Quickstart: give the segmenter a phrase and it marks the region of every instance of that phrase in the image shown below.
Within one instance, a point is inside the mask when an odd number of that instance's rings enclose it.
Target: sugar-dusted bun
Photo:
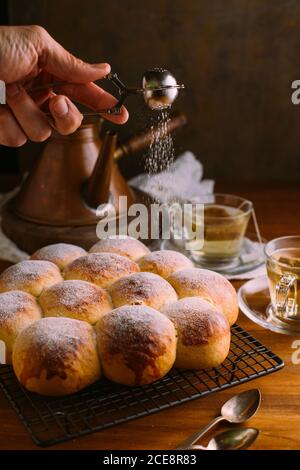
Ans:
[[[110,292],[114,306],[119,307],[126,304],[133,305],[143,305],[151,307],[158,310],[168,303],[176,301],[177,297],[176,293],[172,286],[163,278],[153,273],[142,272],[140,273],[132,274],[120,279],[111,286]]]
[[[21,384],[28,390],[44,395],[58,396],[74,393],[97,381],[101,376],[100,364],[97,352],[94,329],[88,323],[68,318],[44,318],[32,324],[20,333],[16,340],[13,350],[13,367],[16,375]]]
[[[43,289],[63,280],[59,269],[53,262],[37,260],[26,260],[11,266],[1,273],[0,278],[0,292],[4,292],[14,290],[23,290],[35,296],[39,296]]]
[[[58,243],[43,247],[31,255],[31,260],[45,260],[50,261],[58,266],[62,270],[70,263],[76,259],[87,254],[86,250],[78,246],[70,244],[62,243]]]
[[[219,366],[225,359],[228,354],[230,346],[230,329],[229,324],[225,316],[221,313],[210,303],[198,297],[188,297],[179,300],[165,308],[163,312],[174,324],[177,330],[178,336],[177,350],[175,366],[179,368],[190,369],[197,369],[215,367]]]
[[[112,310],[112,304],[109,294],[103,289],[89,282],[78,280],[68,280],[56,284],[43,291],[39,299],[39,302],[43,310],[44,317],[68,317],[94,324],[98,321],[100,317]]]
[[[173,324],[168,318],[152,308],[139,306],[131,306],[127,305],[114,310],[100,319],[96,326],[98,349],[103,369],[104,375],[112,381],[122,384],[134,386],[142,385],[151,383],[167,374],[174,364],[176,353],[176,332]]]
[[[168,250],[163,250],[159,251],[155,251],[145,256],[140,260],[139,259],[139,264],[141,271],[146,271],[151,272],[157,274],[166,279],[173,273],[181,269],[189,268],[193,267],[193,263],[185,256],[181,253],[176,251]]]
[[[129,258],[134,261],[151,252],[142,242],[132,237],[124,235],[118,235],[116,236],[111,236],[106,239],[101,240],[91,247],[90,252],[93,253],[108,252],[118,254]]]
[[[41,319],[41,310],[35,298],[31,294],[16,290],[3,293],[0,294],[0,340],[5,343],[5,361],[7,364],[11,364],[11,358],[14,342],[21,331],[37,320]]]
[[[234,324],[238,315],[238,304],[236,291],[228,280],[220,274],[205,269],[193,268],[181,270],[173,274],[168,278],[168,282],[175,288],[179,298],[194,296],[198,296],[210,302],[215,305],[217,309],[224,313],[228,320],[230,325]]]
[[[67,266],[64,272],[65,279],[77,279],[92,282],[101,287],[107,287],[120,278],[135,272],[139,272],[139,266],[133,261],[123,256],[112,253],[92,253],[85,256],[78,258]]]

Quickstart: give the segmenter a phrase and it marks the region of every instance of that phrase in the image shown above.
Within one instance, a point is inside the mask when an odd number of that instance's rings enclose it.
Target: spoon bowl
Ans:
[[[230,399],[222,406],[221,410],[221,414],[224,419],[231,423],[242,423],[246,421],[253,416],[256,412],[260,405],[261,399],[261,395],[258,389],[251,389],[234,396]]]
[[[239,428],[223,432],[217,435],[210,440],[207,447],[196,445],[192,446],[191,449],[208,450],[240,450],[249,448],[254,442],[257,438],[259,434],[259,430],[254,428]]]

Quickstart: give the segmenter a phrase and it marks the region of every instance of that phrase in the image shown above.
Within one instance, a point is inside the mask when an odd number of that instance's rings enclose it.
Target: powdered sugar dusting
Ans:
[[[121,235],[122,236],[109,237],[96,243],[90,250],[90,253],[94,253],[105,252],[115,253],[120,255],[125,256],[135,261],[139,258],[151,252],[143,243],[136,239],[132,237]]]
[[[59,276],[59,271],[58,267],[54,264],[48,261],[34,260],[26,260],[9,267],[1,273],[0,278],[0,282],[2,282],[8,286],[11,284],[12,286],[24,283],[30,281],[37,281],[42,277],[46,275],[54,275]]]
[[[128,304],[135,305],[147,305],[158,309],[166,303],[177,300],[177,296],[175,291],[169,283],[161,277],[155,274],[146,272],[141,272],[122,278],[112,285],[111,289],[111,293],[114,304],[117,306]]]
[[[8,291],[10,292],[0,293],[0,326],[2,322],[3,322],[14,318],[16,314],[20,314],[24,315],[33,311],[39,312],[39,307],[34,297],[26,292],[18,291]]]
[[[92,308],[94,305],[105,303],[109,303],[110,299],[108,293],[101,288],[89,282],[78,280],[67,280],[60,283],[56,284],[45,290],[40,297],[40,301],[43,306],[44,302],[46,305],[51,306],[60,305],[70,310],[83,311],[88,307]]]
[[[132,305],[126,305],[112,311],[109,315],[104,317],[97,326],[97,329],[108,333],[115,343],[118,348],[122,349],[122,344],[126,343],[127,346],[140,348],[140,342],[148,335],[150,330],[160,336],[162,325],[168,325],[172,332],[172,328],[161,313],[151,307]]]
[[[38,351],[43,355],[47,354],[53,361],[56,358],[62,359],[62,354],[67,354],[76,350],[78,346],[86,341],[93,331],[92,326],[85,322],[64,317],[46,317],[33,323],[24,330],[23,330],[18,338],[22,337],[22,343],[25,345],[29,343],[32,347],[33,351]]]
[[[168,126],[170,122],[170,112],[168,108],[157,112],[152,117],[153,122],[150,127],[150,131],[152,132],[152,140],[146,156],[145,167],[146,170],[149,174],[156,173],[169,168],[170,164],[173,162],[175,157],[173,139],[171,133],[168,132]]]
[[[186,346],[193,346],[205,343],[208,343],[209,339],[218,335],[224,335],[229,334],[229,325],[223,314],[210,303],[199,297],[186,297],[166,307],[163,311],[169,319],[173,321],[180,333],[182,343]]]
[[[118,279],[131,273],[139,271],[139,266],[133,261],[123,256],[112,253],[93,253],[79,258],[69,264],[65,271],[65,279],[83,279],[94,283],[103,287],[107,286]]]
[[[154,251],[148,255],[142,258],[139,263],[142,271],[150,271],[160,275],[164,277],[168,277],[170,275],[174,272],[180,269],[189,268],[193,267],[193,263],[185,256],[183,254],[176,251],[168,250],[162,250],[158,251]]]
[[[36,251],[31,257],[32,260],[45,260],[50,261],[56,264],[60,267],[64,267],[65,263],[69,263],[78,257],[86,255],[88,253],[84,249],[75,245],[62,243],[58,243],[56,244],[48,245]]]

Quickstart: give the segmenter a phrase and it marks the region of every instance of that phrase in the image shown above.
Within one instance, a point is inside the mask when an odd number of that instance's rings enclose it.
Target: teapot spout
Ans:
[[[86,200],[90,207],[96,208],[101,204],[109,203],[110,195],[110,185],[112,173],[117,137],[116,133],[108,131],[105,136],[101,150],[91,175],[89,178],[86,186],[85,195]]]

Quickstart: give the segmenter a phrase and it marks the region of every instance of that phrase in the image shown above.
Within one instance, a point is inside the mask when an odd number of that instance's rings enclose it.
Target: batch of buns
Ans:
[[[6,344],[6,362],[12,365],[19,382],[30,391],[46,395],[65,395],[74,393],[99,380],[102,375],[114,382],[131,386],[138,386],[151,383],[165,376],[173,366],[185,369],[199,369],[219,366],[228,355],[230,344],[230,326],[237,320],[238,308],[236,292],[228,280],[219,274],[204,269],[194,268],[192,262],[181,253],[167,250],[152,252],[141,242],[131,237],[117,237],[100,241],[93,246],[89,253],[77,246],[61,243],[44,247],[33,254],[30,259],[9,267],[0,276],[0,339]]]

